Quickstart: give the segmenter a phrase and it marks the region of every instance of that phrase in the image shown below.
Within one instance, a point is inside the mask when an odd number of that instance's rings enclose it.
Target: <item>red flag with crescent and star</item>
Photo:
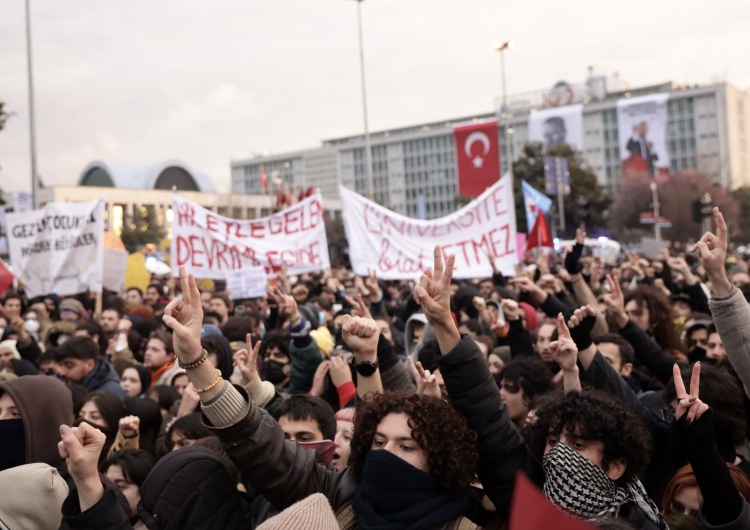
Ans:
[[[459,194],[465,197],[476,197],[500,179],[500,162],[498,128],[498,120],[492,120],[464,125],[457,125],[454,129],[454,133],[458,170],[458,187]]]

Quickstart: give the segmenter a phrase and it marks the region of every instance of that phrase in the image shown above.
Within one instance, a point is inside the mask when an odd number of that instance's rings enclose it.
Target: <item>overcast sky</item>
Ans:
[[[46,184],[75,184],[83,168],[93,160],[148,165],[176,158],[207,173],[221,191],[229,191],[230,159],[318,146],[323,139],[361,133],[362,117],[355,2],[351,0],[127,0],[31,0],[39,172]],[[742,89],[750,89],[750,61],[747,50],[750,9],[749,0],[722,0],[718,2],[633,0],[611,3],[592,0],[565,2],[518,2],[483,0],[368,0],[362,4],[371,131],[492,111],[500,90],[499,58],[489,43],[495,39],[513,39],[516,45],[506,56],[508,90],[510,94],[551,87],[556,81],[583,82],[590,64],[600,73],[618,73],[633,86],[663,82],[706,83],[724,78]],[[15,115],[0,134],[0,187],[8,191],[30,187],[24,0],[0,1],[0,98]]]

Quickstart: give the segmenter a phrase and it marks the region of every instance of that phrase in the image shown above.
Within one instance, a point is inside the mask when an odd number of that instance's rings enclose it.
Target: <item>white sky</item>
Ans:
[[[87,163],[93,160],[148,165],[176,158],[209,174],[221,192],[229,189],[230,159],[318,146],[322,139],[362,133],[362,118],[355,3],[351,0],[125,0],[31,0],[35,74],[39,173],[46,184],[74,184]],[[750,61],[747,50],[750,9],[749,0],[722,0],[708,4],[694,0],[634,0],[613,3],[590,0],[515,2],[491,0],[367,0],[363,5],[370,127],[377,130],[492,111],[500,90],[500,61],[489,43],[496,39],[513,39],[516,45],[506,56],[508,90],[510,94],[551,87],[556,81],[583,82],[590,64],[603,74],[617,72],[633,86],[669,81],[705,83],[722,78],[743,89],[750,89]],[[7,191],[30,187],[24,0],[0,1],[0,98],[15,115],[0,134],[0,187]]]

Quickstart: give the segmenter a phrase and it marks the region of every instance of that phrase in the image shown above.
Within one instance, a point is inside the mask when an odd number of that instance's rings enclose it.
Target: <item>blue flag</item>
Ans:
[[[527,223],[527,231],[530,232],[533,228],[539,213],[547,214],[552,204],[552,200],[548,197],[531,186],[526,181],[522,181],[522,188],[524,199]]]

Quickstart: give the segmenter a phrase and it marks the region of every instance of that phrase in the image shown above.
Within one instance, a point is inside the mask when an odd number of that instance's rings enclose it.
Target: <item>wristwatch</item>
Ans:
[[[375,373],[379,366],[377,358],[374,363],[367,361],[359,362],[359,364],[353,356],[350,364],[357,372],[360,375],[367,377],[371,376]]]

